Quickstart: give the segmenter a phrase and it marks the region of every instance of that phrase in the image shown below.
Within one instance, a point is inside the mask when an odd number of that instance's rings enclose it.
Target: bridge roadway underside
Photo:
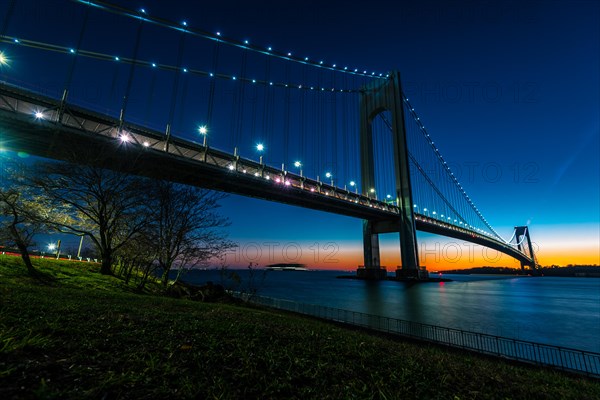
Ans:
[[[375,220],[389,219],[395,215],[375,208],[293,187],[277,185],[270,181],[252,175],[233,172],[227,169],[132,143],[122,143],[117,139],[74,129],[48,121],[35,120],[30,116],[0,110],[0,144],[5,149],[24,152],[42,157],[79,163],[90,163],[91,159],[101,167],[184,184],[303,207],[362,219]]]

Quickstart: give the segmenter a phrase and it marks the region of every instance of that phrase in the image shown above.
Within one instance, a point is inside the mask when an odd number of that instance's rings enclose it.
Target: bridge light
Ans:
[[[216,32],[217,37],[218,36],[221,36],[221,32]]]
[[[130,141],[130,137],[126,134],[121,134],[119,137],[120,140],[124,143],[126,143]]]
[[[116,61],[120,61],[120,59],[117,55],[114,59]]]
[[[295,161],[294,164],[295,167],[298,168],[302,166],[301,162],[299,161]]]
[[[143,144],[144,147],[149,147],[150,144],[148,143],[150,142],[144,141]]]
[[[143,8],[142,9],[141,7],[140,12],[144,14],[146,13],[146,10]]]
[[[432,214],[435,215],[437,214],[436,211],[433,211]]]
[[[183,26],[187,26],[187,22],[185,21],[183,21],[182,24]]]
[[[244,40],[244,44],[248,45],[249,43],[249,41],[248,40]]]
[[[329,172],[326,172],[325,176],[328,178],[331,178],[332,176],[333,175]]]
[[[9,60],[8,59],[4,52],[0,52],[0,66],[7,65]]]
[[[36,111],[34,114],[36,119],[44,119],[45,116],[44,115],[42,111]]]
[[[152,65],[151,63],[152,67],[156,67],[157,66],[156,63],[152,63]]]
[[[264,151],[265,148],[263,144],[261,143],[260,143],[256,145],[256,149],[259,151]]]
[[[356,185],[355,181],[350,181],[350,186],[354,187]]]
[[[234,165],[230,164],[228,167],[229,170],[233,171],[235,169]]]
[[[74,55],[75,51],[74,49],[70,49],[69,51],[72,55],[73,53]]]
[[[47,247],[49,251],[54,251],[56,249],[56,245],[54,244],[48,244],[48,246]]]
[[[272,51],[272,47],[268,47],[267,49],[268,51]]]

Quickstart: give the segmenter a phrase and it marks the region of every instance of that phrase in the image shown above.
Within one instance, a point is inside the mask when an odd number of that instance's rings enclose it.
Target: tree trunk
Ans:
[[[30,276],[37,277],[37,272],[33,266],[26,246],[20,241],[16,241],[16,244],[21,254],[22,260],[23,260],[28,272]]]
[[[112,275],[112,255],[108,252],[104,253],[101,253],[102,257],[101,270],[100,269],[101,274],[106,275]]]

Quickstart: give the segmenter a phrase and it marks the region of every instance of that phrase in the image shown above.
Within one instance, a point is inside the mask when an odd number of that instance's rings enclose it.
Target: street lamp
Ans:
[[[331,180],[331,186],[333,186],[334,185],[333,176],[330,172],[326,172],[325,176],[327,176],[325,177]]]
[[[358,186],[357,186],[355,181],[350,181],[350,186],[355,188],[355,192],[357,195],[358,191],[357,193],[358,189]]]
[[[375,190],[374,188],[370,188],[369,190],[369,194],[370,192],[374,197],[376,200]]]
[[[204,125],[198,128],[199,133],[202,135],[203,135],[203,147],[206,147],[207,143],[207,135],[208,131],[206,126]]]
[[[296,161],[295,160],[294,165],[296,168],[300,168],[300,177],[304,176],[303,175],[302,167],[302,163],[300,161]]]
[[[257,151],[261,152],[262,153],[264,151],[265,147],[262,143],[258,143],[256,146]],[[262,164],[263,164],[263,156],[264,155],[260,154],[259,163]]]

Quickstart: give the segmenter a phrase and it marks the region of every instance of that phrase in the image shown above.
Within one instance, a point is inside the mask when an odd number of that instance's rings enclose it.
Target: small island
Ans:
[[[311,271],[307,268],[305,264],[291,263],[279,263],[277,264],[273,264],[266,266],[266,270],[271,271]]]

